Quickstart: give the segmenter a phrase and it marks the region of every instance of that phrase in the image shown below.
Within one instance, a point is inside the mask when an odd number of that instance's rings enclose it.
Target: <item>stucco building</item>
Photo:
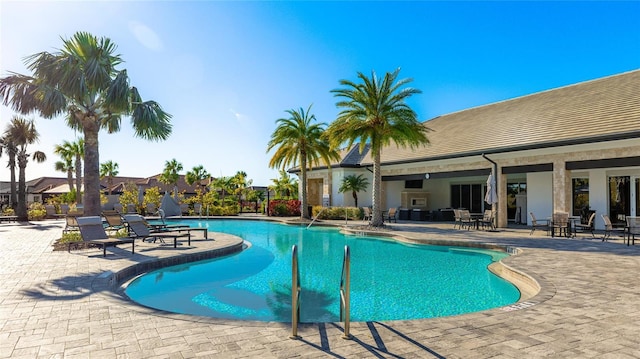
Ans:
[[[400,207],[408,217],[422,212],[420,219],[446,215],[449,208],[467,208],[474,212],[481,212],[489,206],[484,200],[487,178],[492,170],[496,170],[498,202],[496,206],[499,227],[505,227],[510,221],[530,223],[529,211],[539,218],[548,218],[555,210],[577,214],[586,207],[596,211],[596,228],[603,229],[601,214],[608,214],[614,222],[623,215],[640,215],[640,69],[473,108],[437,117],[423,123],[432,130],[428,135],[430,144],[414,150],[392,146],[384,148],[381,155],[383,208]],[[329,168],[321,166],[308,171],[308,191],[310,205],[328,204],[338,206],[354,204],[351,194],[338,192],[342,179],[349,174],[364,174],[372,184],[372,161],[368,150],[360,153],[357,146],[343,151],[342,160]],[[370,185],[368,192],[359,192],[359,206],[371,205]]]

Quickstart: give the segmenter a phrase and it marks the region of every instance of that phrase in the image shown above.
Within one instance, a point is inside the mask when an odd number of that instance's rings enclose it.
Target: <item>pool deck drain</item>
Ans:
[[[350,323],[353,340],[343,340],[341,323],[302,324],[298,330],[301,340],[290,340],[290,324],[247,322],[162,314],[127,302],[107,289],[109,278],[124,268],[177,255],[196,254],[237,243],[239,238],[215,233],[215,241],[195,240],[190,247],[184,245],[177,248],[150,243],[137,244],[135,256],[126,248],[109,249],[105,259],[99,249],[53,252],[51,245],[61,232],[65,222],[52,220],[26,224],[0,223],[0,358],[119,358],[186,358],[199,357],[222,358],[504,358],[640,358],[640,245],[626,247],[618,240],[607,242],[580,237],[573,239],[553,239],[537,233],[530,237],[528,229],[502,229],[498,232],[467,231],[453,230],[451,223],[400,223],[391,225],[395,232],[412,239],[445,240],[490,243],[523,249],[521,254],[503,260],[506,265],[533,276],[542,286],[540,293],[526,301],[509,306],[465,315],[419,320]]]

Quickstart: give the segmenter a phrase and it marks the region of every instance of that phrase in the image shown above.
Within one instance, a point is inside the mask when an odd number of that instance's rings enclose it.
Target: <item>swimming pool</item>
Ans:
[[[295,244],[298,248],[301,287],[300,322],[339,322],[339,293],[344,247],[348,244],[351,254],[351,320],[357,321],[413,319],[455,315],[508,305],[518,301],[520,294],[516,287],[488,271],[487,266],[508,254],[478,249],[423,245],[409,245],[382,238],[352,236],[340,233],[338,229],[315,226],[310,228],[263,221],[223,220],[184,220],[179,223],[206,228],[210,231],[236,235],[251,243],[250,247],[240,253],[224,257],[159,269],[136,278],[127,285],[125,292],[131,299],[145,306],[177,313],[232,319],[287,322],[291,321],[291,248]]]

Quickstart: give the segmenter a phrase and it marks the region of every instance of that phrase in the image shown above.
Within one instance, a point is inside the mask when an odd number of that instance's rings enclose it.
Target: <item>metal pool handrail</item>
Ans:
[[[343,263],[340,287],[340,320],[344,322],[344,333],[342,337],[344,339],[350,339],[352,338],[349,332],[350,330],[350,251],[349,246],[345,246],[344,256]]]
[[[327,207],[323,207],[318,213],[315,218],[312,219],[312,220],[307,227],[307,229],[309,229],[313,223],[317,220],[320,215]]]
[[[299,339],[297,332],[299,322],[300,312],[300,306],[299,302],[301,289],[300,285],[297,246],[293,244],[292,249],[292,303],[292,334],[289,339]]]

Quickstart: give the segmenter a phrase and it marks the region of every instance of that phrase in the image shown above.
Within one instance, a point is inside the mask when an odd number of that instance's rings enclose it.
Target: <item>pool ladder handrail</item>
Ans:
[[[301,292],[299,271],[297,246],[293,244],[292,249],[292,302],[292,333],[289,339],[298,339],[302,338],[298,335],[298,327],[300,316],[300,305],[299,301]]]
[[[327,208],[329,207],[323,207],[318,213],[315,218],[312,219],[312,220],[307,227],[307,229],[309,229],[313,223],[317,220],[321,213]]]
[[[341,279],[340,286],[340,321],[344,321],[344,332],[342,338],[345,339],[352,339],[352,336],[350,334],[350,250],[348,245],[345,245],[344,256],[343,262]]]

